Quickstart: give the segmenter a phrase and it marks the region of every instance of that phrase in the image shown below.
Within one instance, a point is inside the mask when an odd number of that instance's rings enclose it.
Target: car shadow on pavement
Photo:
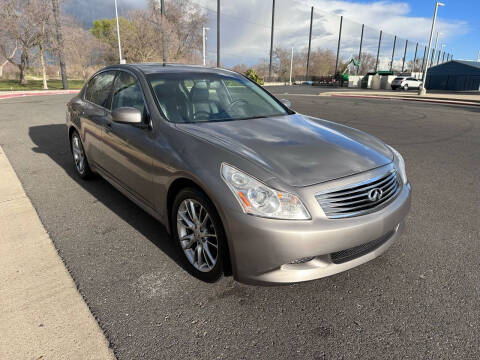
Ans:
[[[123,220],[148,239],[182,268],[186,270],[181,260],[180,255],[164,226],[151,216],[127,198],[100,176],[96,176],[92,179],[88,181],[79,178],[74,169],[72,157],[70,152],[66,126],[62,124],[54,124],[50,125],[34,126],[29,128],[29,135],[36,147],[32,149],[34,152],[44,154],[48,156],[60,166],[71,179],[81,186],[93,196]]]

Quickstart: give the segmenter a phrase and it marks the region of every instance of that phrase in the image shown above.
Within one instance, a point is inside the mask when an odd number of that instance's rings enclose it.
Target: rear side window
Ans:
[[[112,110],[122,107],[131,107],[136,108],[142,112],[143,115],[145,107],[141,88],[136,78],[132,75],[124,71],[120,71],[117,78],[115,82],[114,91],[112,101]]]
[[[87,89],[85,93],[85,99],[89,101],[105,108],[109,108],[109,99],[112,86],[115,75],[115,71],[107,71],[99,74],[92,78],[88,84]]]
[[[396,81],[400,81],[404,79],[403,77],[398,77],[394,79]]]

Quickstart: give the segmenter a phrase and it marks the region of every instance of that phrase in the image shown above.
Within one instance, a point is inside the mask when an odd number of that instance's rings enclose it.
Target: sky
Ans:
[[[386,68],[392,54],[395,34],[396,35],[394,61],[400,62],[408,39],[406,60],[413,59],[417,41],[418,43],[418,56],[422,56],[429,37],[435,2],[430,0],[382,0],[378,1],[360,0],[276,0],[274,46],[301,51],[307,48],[311,6],[315,7],[312,34],[312,48],[321,48],[336,51],[341,16],[343,16],[342,37],[340,57],[345,60],[358,54],[361,29],[361,24],[365,24],[363,44],[363,51],[376,55],[379,37],[379,30],[383,31],[380,54],[380,63]],[[221,45],[222,63],[230,66],[239,63],[251,64],[268,60],[269,53],[272,0],[221,0]],[[480,22],[478,18],[480,11],[480,0],[443,0],[445,6],[439,8],[436,32],[439,32],[439,48],[443,43],[446,53],[453,53],[455,59],[476,60],[480,45]],[[68,12],[76,16],[88,26],[93,18],[114,16],[113,0],[75,0],[65,5]],[[208,15],[210,28],[207,44],[207,57],[212,62],[216,57],[216,0],[192,0]],[[118,0],[120,15],[133,8],[144,8],[148,0]]]

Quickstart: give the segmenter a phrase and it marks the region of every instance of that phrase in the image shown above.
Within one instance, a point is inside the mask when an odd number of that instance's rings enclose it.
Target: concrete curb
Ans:
[[[373,95],[361,94],[355,94],[327,93],[323,93],[318,96],[344,97],[349,98],[360,98],[381,99],[396,100],[411,101],[424,102],[446,104],[461,105],[476,106],[480,106],[480,101],[473,100],[471,101],[453,99],[453,98],[432,98],[404,96]]]
[[[0,251],[1,257],[0,270],[0,329],[0,359],[116,359],[103,333],[77,289],[40,220],[7,158],[0,146]]]
[[[52,91],[44,90],[46,91],[18,92],[1,92],[0,90],[0,99],[14,98],[18,97],[33,96],[57,95],[68,94],[76,94],[81,90],[64,90]]]

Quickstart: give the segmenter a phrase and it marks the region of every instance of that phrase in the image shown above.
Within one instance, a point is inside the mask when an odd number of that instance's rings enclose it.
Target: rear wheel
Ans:
[[[214,206],[208,198],[201,191],[194,188],[187,188],[180,191],[176,197],[172,208],[171,219],[171,228],[175,243],[183,255],[182,259],[186,269],[194,276],[204,281],[211,282],[215,282],[223,276],[224,257],[226,253],[226,241],[221,221]]]
[[[74,131],[71,136],[70,140],[71,144],[71,149],[74,162],[75,169],[77,173],[82,179],[86,179],[92,176],[92,173],[88,163],[82,143],[79,135],[77,131]]]

